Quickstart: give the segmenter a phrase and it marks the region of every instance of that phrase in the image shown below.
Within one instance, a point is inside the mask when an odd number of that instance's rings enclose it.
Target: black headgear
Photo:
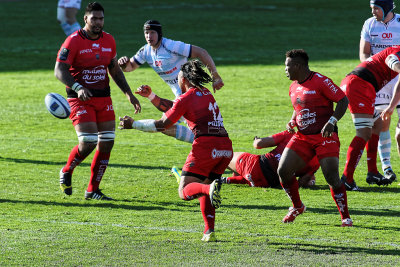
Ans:
[[[371,5],[377,6],[382,9],[383,13],[383,21],[387,15],[395,8],[395,6],[393,2],[393,0],[371,0],[370,2],[370,6]]]
[[[149,20],[144,23],[143,31],[149,30],[153,30],[157,32],[158,34],[158,43],[161,40],[162,36],[162,26],[160,22],[156,20]]]

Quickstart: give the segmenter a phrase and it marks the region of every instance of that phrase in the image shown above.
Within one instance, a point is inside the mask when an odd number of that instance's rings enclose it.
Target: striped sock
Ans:
[[[184,126],[180,125],[176,125],[176,134],[175,138],[178,140],[190,143],[193,143],[194,139],[194,135],[190,129]]]
[[[378,150],[382,165],[382,169],[384,170],[388,167],[391,167],[390,157],[391,149],[391,141],[390,130],[383,132],[380,133],[378,146]]]

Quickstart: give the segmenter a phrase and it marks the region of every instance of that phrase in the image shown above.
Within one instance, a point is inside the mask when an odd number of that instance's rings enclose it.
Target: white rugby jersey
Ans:
[[[392,20],[385,24],[385,23],[377,21],[374,17],[367,19],[364,24],[361,33],[361,38],[371,44],[371,51],[373,55],[383,50],[388,47],[395,45],[400,45],[400,15],[395,13]]]
[[[184,43],[180,41],[176,41],[165,38],[162,38],[160,46],[155,50],[148,44],[144,45],[132,58],[138,65],[143,65],[146,61],[154,70],[171,88],[176,97],[182,94],[181,90],[178,84],[178,74],[182,65],[187,62],[188,58],[192,55],[191,54],[192,45]]]

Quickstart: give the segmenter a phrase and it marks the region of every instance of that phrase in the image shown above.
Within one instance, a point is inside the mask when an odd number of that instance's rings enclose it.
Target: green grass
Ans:
[[[74,194],[66,198],[58,188],[58,172],[65,162],[70,150],[78,141],[69,120],[59,120],[49,115],[44,105],[44,96],[49,92],[65,93],[62,85],[53,75],[55,55],[65,37],[55,20],[56,10],[54,1],[0,1],[0,13],[7,27],[1,27],[0,68],[0,265],[35,266],[186,266],[227,265],[231,266],[290,265],[336,266],[347,265],[389,266],[400,265],[399,187],[397,183],[383,188],[367,185],[364,179],[367,171],[365,155],[361,160],[355,175],[358,185],[366,189],[366,193],[348,192],[350,213],[354,221],[354,228],[340,229],[340,218],[321,172],[317,173],[316,189],[301,189],[300,194],[308,209],[294,224],[285,225],[280,222],[291,203],[282,190],[230,185],[222,187],[223,204],[216,214],[217,244],[203,244],[200,240],[204,226],[197,201],[184,202],[178,198],[176,179],[168,174],[173,165],[182,166],[191,146],[160,134],[148,134],[136,131],[118,131],[109,166],[101,185],[105,193],[118,200],[113,202],[84,201],[83,196],[90,171],[91,155],[75,170],[73,180]],[[236,152],[262,153],[252,148],[252,139],[255,135],[266,136],[283,129],[292,112],[288,92],[289,82],[284,73],[284,52],[289,49],[302,47],[310,53],[310,67],[330,77],[337,83],[357,64],[359,34],[363,22],[370,14],[368,4],[363,1],[263,1],[186,1],[183,5],[172,1],[101,1],[106,9],[106,29],[116,37],[119,55],[132,55],[144,42],[141,27],[147,18],[157,18],[163,23],[165,36],[198,45],[207,49],[214,58],[226,86],[215,94]],[[144,67],[126,76],[133,89],[142,84],[150,84],[159,96],[173,98],[169,89],[150,68]],[[339,123],[341,145],[340,172],[344,166],[346,150],[355,132],[348,113]],[[132,115],[134,110],[112,82],[112,95],[117,116]],[[162,115],[145,99],[141,99],[142,113],[134,118],[158,118]],[[400,172],[398,155],[393,144],[392,160],[395,171]]]

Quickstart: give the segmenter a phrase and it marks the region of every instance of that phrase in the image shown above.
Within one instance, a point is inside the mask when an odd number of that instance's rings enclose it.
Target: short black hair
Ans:
[[[102,11],[104,15],[104,9],[100,3],[96,2],[92,2],[88,4],[86,8],[85,13],[86,14],[90,13],[94,11]]]
[[[299,61],[299,63],[302,62],[305,66],[309,66],[308,65],[309,58],[308,55],[305,50],[301,49],[293,49],[286,52],[286,56],[287,58],[291,58]]]

